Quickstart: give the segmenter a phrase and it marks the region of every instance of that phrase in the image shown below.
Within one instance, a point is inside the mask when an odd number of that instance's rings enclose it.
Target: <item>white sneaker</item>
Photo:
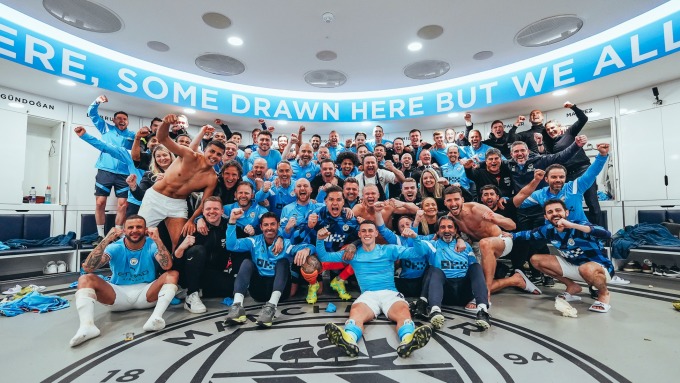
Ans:
[[[7,295],[12,295],[16,294],[22,290],[22,286],[21,285],[17,285],[14,287],[10,288],[7,290],[2,292],[2,294]]]
[[[58,267],[55,261],[49,261],[45,266],[43,270],[44,274],[54,274],[58,272]]]
[[[609,283],[615,285],[625,285],[630,284],[630,281],[622,278],[617,275],[615,275],[611,280]]]
[[[63,273],[67,271],[67,266],[65,262],[60,260],[56,263],[57,267],[57,272],[59,273]]]
[[[201,300],[198,292],[194,292],[187,296],[185,300],[184,308],[192,313],[197,313],[195,314],[204,313],[208,310]]]

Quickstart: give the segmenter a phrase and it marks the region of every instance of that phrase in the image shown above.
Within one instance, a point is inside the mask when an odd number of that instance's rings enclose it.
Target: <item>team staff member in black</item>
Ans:
[[[495,185],[500,191],[500,196],[510,198],[515,194],[512,173],[508,167],[503,165],[500,149],[493,148],[488,150],[487,149],[484,165],[478,168],[474,167],[474,161],[467,159],[461,161],[465,168],[465,172],[468,179],[474,182],[477,188],[476,195],[481,197],[481,188],[486,185]]]
[[[186,236],[180,243],[174,254],[173,268],[179,272],[180,278],[180,285],[188,288],[184,308],[193,313],[206,313],[206,307],[200,299],[198,292],[201,288],[203,297],[229,297],[233,295],[234,277],[231,273],[229,254],[225,246],[228,221],[227,217],[223,215],[223,207],[220,197],[212,196],[205,199],[203,209],[203,217],[207,223],[208,231],[206,236],[197,231],[192,235]]]
[[[579,120],[563,132],[557,121],[549,121],[545,124],[545,128],[542,133],[544,146],[548,153],[555,153],[563,150],[574,142],[587,122],[588,118],[586,114],[574,104],[566,101],[563,106],[572,110]],[[567,170],[567,182],[575,180],[583,174],[587,170],[591,163],[590,159],[582,148],[569,160],[563,164]],[[595,225],[602,226],[600,219],[601,210],[597,196],[597,183],[594,183],[583,195],[585,202],[589,209],[587,214],[589,221]]]

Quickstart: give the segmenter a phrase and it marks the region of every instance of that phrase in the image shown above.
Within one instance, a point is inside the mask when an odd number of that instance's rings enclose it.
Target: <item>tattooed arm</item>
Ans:
[[[110,259],[110,254],[105,253],[105,249],[109,244],[114,242],[122,236],[123,231],[114,227],[109,232],[105,238],[98,244],[88,256],[82,265],[82,268],[85,272],[90,273],[108,263]]]
[[[159,251],[155,254],[155,258],[163,270],[170,270],[172,267],[172,257],[170,253],[164,245],[159,236],[157,228],[149,228],[147,229],[149,237],[155,242]]]

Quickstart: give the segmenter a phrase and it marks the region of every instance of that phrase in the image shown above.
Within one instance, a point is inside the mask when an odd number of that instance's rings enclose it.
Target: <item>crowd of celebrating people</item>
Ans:
[[[186,292],[184,307],[193,314],[207,312],[202,299],[234,297],[225,321],[229,326],[246,322],[245,295],[264,303],[255,323],[262,327],[272,326],[279,301],[306,291],[306,302],[314,305],[323,287],[323,274],[331,276],[330,286],[342,300],[354,300],[345,326],[330,323],[324,328],[329,340],[351,356],[356,356],[364,325],[382,313],[395,324],[400,343],[396,353],[405,358],[428,342],[433,331],[444,326],[443,305],[457,305],[477,314],[475,324],[484,330],[490,328],[491,295],[511,286],[533,294],[542,294],[537,285],[553,286],[555,278],[567,286],[557,298],[567,302],[580,299],[580,280],[597,289],[599,295],[589,310],[605,314],[611,308],[607,284],[614,275],[614,267],[603,251],[602,242],[611,235],[599,222],[596,178],[607,162],[609,144],[596,144],[598,154],[592,162],[583,149],[588,139],[580,134],[588,118],[574,103],[564,103],[579,119],[574,125],[565,128],[556,121],[546,121],[538,109],[529,114],[530,129],[516,132],[526,119],[521,115],[507,132],[502,120],[493,121],[487,140],[474,127],[471,114],[465,113],[465,131],[434,131],[430,141],[416,128],[405,138],[386,139],[382,126],[376,126],[371,137],[361,131],[343,141],[335,130],[324,141],[318,133],[305,140],[306,130],[302,125],[295,134],[278,136],[274,145],[273,129],[262,119],[252,133],[253,145],[244,145],[242,135],[218,119],[193,138],[187,133],[188,121],[185,116],[168,115],[132,133],[126,112],[116,112],[111,125],[99,117],[98,106],[108,100],[100,95],[90,107],[89,115],[102,138],[92,136],[81,126],[74,133],[101,152],[95,184],[96,216],[99,238],[83,265],[75,300],[81,324],[70,346],[75,346],[100,334],[92,319],[96,300],[116,310],[156,307],[143,329],[150,332],[164,328],[163,314],[181,286]],[[112,188],[118,198],[116,227],[104,234],[105,205]],[[107,264],[111,267],[112,279],[108,283],[90,273]],[[551,255],[546,245],[551,244],[559,255]],[[425,324],[416,328],[415,318]]]

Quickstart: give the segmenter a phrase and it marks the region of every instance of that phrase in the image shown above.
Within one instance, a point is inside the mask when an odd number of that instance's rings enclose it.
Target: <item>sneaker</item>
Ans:
[[[67,266],[65,262],[60,260],[56,263],[57,267],[57,271],[58,273],[62,273],[67,272]]]
[[[225,318],[225,322],[227,325],[240,324],[245,323],[247,319],[245,309],[241,303],[234,303],[230,308],[229,312]]]
[[[352,299],[352,296],[346,291],[345,282],[336,277],[330,283],[331,288],[338,293],[339,297],[343,300],[348,300]]]
[[[639,262],[635,261],[630,261],[624,265],[623,271],[632,272],[640,272],[642,271],[642,267]]]
[[[479,328],[483,330],[486,330],[490,328],[490,317],[488,313],[485,309],[481,309],[477,312],[476,316],[475,325]]]
[[[353,339],[344,329],[337,325],[333,323],[327,323],[325,326],[325,332],[328,339],[331,343],[343,349],[349,357],[354,357],[358,356],[359,350],[357,343]]]
[[[55,261],[49,261],[45,266],[43,270],[43,273],[46,274],[56,274],[58,271],[58,267]]]
[[[405,358],[409,356],[412,352],[425,346],[429,341],[432,335],[432,331],[431,327],[427,326],[420,326],[411,334],[406,335],[397,349],[397,353],[400,357]]]
[[[187,296],[185,300],[184,307],[187,310],[192,313],[200,314],[201,313],[205,313],[207,310],[206,306],[204,305],[199,296],[198,292],[194,292]]]
[[[676,278],[680,275],[680,271],[672,269],[675,268],[677,269],[678,268],[675,266],[671,268],[667,268],[663,273],[663,275],[667,277]]]
[[[318,292],[320,286],[318,282],[312,285],[309,285],[307,294],[306,301],[309,304],[315,304],[317,301],[317,290]]]
[[[259,327],[268,328],[272,326],[273,321],[276,311],[276,306],[268,301],[262,308],[257,318],[256,323]]]
[[[668,270],[666,266],[662,265],[660,265],[653,268],[653,275],[662,276],[664,276],[667,270]]]
[[[555,282],[554,278],[549,276],[545,275],[543,279],[543,285],[547,287],[553,287],[555,286]]]
[[[441,311],[432,311],[429,316],[429,323],[431,324],[434,329],[441,329],[443,326],[446,320]]]
[[[95,247],[97,246],[103,241],[104,237],[100,236],[99,236],[90,244]]]
[[[645,259],[643,262],[643,264],[641,266],[641,271],[644,273],[650,274],[653,273],[654,266],[655,266],[649,259]]]
[[[427,305],[428,305],[426,301],[420,298],[409,303],[409,310],[411,314],[412,318],[429,319],[427,312]]]

